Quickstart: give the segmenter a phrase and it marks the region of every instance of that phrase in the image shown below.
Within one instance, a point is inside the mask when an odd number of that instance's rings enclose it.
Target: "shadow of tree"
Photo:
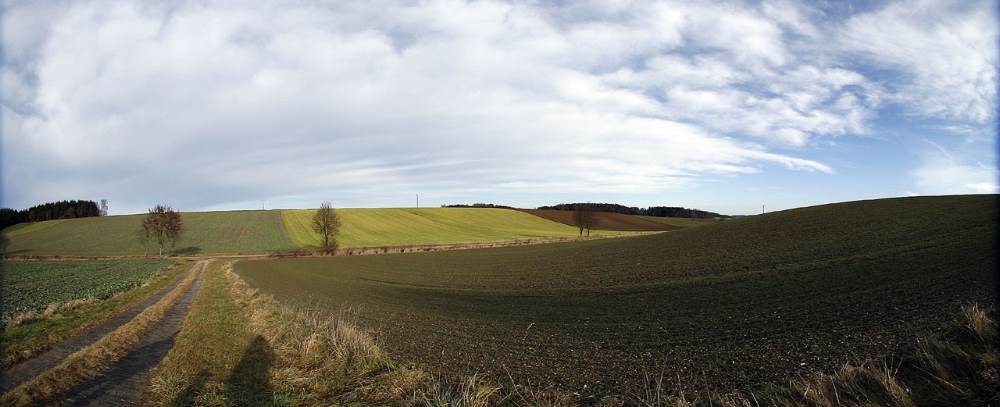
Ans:
[[[273,392],[269,380],[269,371],[275,357],[273,350],[266,339],[258,335],[246,350],[238,363],[225,381],[227,400],[237,405],[244,406],[254,406],[271,405],[273,401]]]

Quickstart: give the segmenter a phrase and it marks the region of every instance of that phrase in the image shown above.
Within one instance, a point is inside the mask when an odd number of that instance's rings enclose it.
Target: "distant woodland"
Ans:
[[[663,217],[692,218],[727,218],[728,216],[719,214],[714,212],[678,207],[654,206],[646,208],[630,207],[618,204],[604,203],[563,203],[550,206],[543,206],[536,208],[543,210],[552,210],[573,211],[579,206],[586,206],[595,211],[617,213],[631,215]],[[440,206],[446,208],[498,208],[515,209],[509,206],[487,203],[477,203],[473,204],[449,204]]]
[[[631,215],[662,217],[693,218],[710,218],[727,217],[724,215],[707,211],[678,207],[653,206],[648,208],[630,207],[618,204],[602,203],[564,203],[551,206],[545,206],[539,207],[536,209],[551,210],[559,210],[570,211],[574,210],[579,206],[588,206],[594,210],[602,212],[607,212]]]
[[[88,200],[67,200],[62,201],[46,203],[34,206],[27,209],[19,210],[8,208],[0,208],[0,229],[20,223],[41,221],[59,219],[67,219],[88,217],[101,216],[101,212],[100,208],[96,202]]]

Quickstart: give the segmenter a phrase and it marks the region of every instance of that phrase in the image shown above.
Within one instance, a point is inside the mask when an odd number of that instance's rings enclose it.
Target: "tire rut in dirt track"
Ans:
[[[166,286],[147,298],[108,320],[90,328],[78,335],[73,336],[56,344],[50,349],[33,358],[5,369],[0,380],[0,391],[5,392],[15,387],[19,384],[55,366],[70,355],[91,344],[125,324],[147,308],[157,302],[180,284],[188,273],[182,273]]]
[[[198,276],[185,293],[164,317],[146,333],[136,348],[119,361],[109,370],[92,380],[81,385],[69,392],[64,404],[74,406],[114,406],[135,405],[139,403],[148,383],[152,371],[166,355],[172,347],[176,336],[187,313],[188,308],[199,289],[207,266],[207,262],[201,262]]]

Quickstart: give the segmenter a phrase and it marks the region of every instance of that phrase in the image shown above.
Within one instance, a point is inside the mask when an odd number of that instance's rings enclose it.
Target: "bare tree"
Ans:
[[[142,224],[142,236],[147,240],[152,240],[156,242],[159,248],[159,256],[163,255],[163,246],[168,243],[173,247],[179,239],[183,228],[180,213],[170,207],[162,205],[157,205],[149,210],[147,215]]]
[[[328,201],[322,203],[313,218],[312,223],[313,230],[322,236],[322,251],[327,254],[331,254],[335,253],[337,246],[336,235],[338,234],[341,223],[339,216],[336,211],[331,205]]]
[[[596,219],[592,205],[586,204],[576,204],[574,207],[573,220],[574,224],[579,228],[579,233],[582,238],[585,229],[588,237],[591,229],[594,226]]]

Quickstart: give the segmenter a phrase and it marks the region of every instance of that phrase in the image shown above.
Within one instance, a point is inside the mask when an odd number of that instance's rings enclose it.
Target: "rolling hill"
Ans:
[[[11,239],[7,250],[10,255],[112,256],[131,255],[156,254],[155,244],[143,245],[138,238],[143,215],[125,215],[48,221],[15,225],[2,231]],[[225,211],[221,212],[192,212],[182,213],[185,230],[175,249],[176,254],[239,253],[258,253],[276,250],[287,250],[297,248],[284,232],[284,227],[279,213],[274,211]]]
[[[638,216],[607,212],[592,212],[595,220],[594,230],[637,231],[666,231],[679,229],[679,227],[670,223],[654,221]],[[574,227],[573,215],[573,211],[556,210],[546,209],[519,209],[520,211],[569,226]]]
[[[362,310],[359,317],[364,326],[378,333],[395,357],[457,378],[477,372],[536,383],[551,383],[564,390],[601,393],[602,389],[641,389],[656,372],[667,372],[664,385],[682,391],[694,388],[743,388],[781,382],[817,371],[829,371],[859,357],[882,355],[914,340],[913,331],[932,332],[958,314],[961,304],[991,304],[995,296],[991,285],[997,257],[993,250],[997,219],[997,195],[885,199],[825,205],[772,213],[647,236],[494,249],[359,257],[275,259],[238,262],[235,271],[252,285],[285,302],[336,313],[342,307]]]
[[[575,237],[579,232],[574,228],[513,210],[488,208],[391,208],[365,209],[347,208],[336,210],[342,219],[342,228],[338,241],[345,247],[405,245],[475,242],[530,238],[559,237]],[[282,210],[281,215],[289,236],[300,247],[314,247],[319,246],[320,236],[311,230],[310,223],[315,210]]]
[[[575,228],[517,211],[505,209],[435,208],[417,209],[396,208],[380,209],[349,209],[337,209],[343,223],[339,240],[343,247],[479,242],[531,238],[570,237],[578,235]],[[182,212],[185,230],[173,253],[185,255],[263,253],[316,247],[320,238],[309,227],[313,210],[255,210],[251,211]],[[9,254],[27,256],[110,256],[156,254],[155,244],[143,245],[138,238],[143,215],[125,215],[48,221],[13,225],[2,232],[10,239]]]

